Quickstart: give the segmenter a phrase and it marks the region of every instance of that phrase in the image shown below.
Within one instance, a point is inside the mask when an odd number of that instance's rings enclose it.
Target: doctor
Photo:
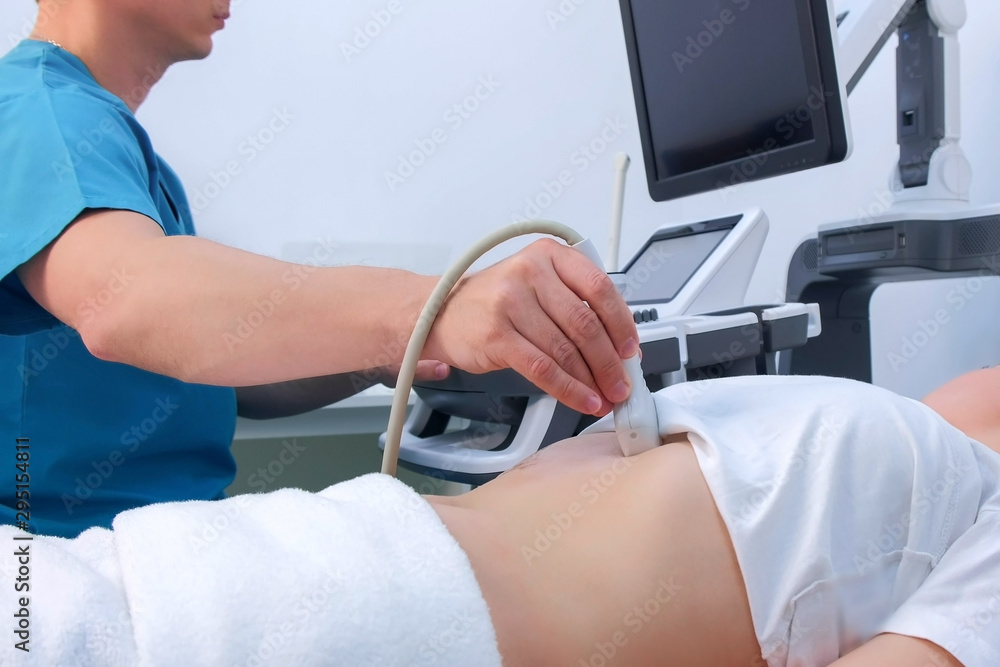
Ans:
[[[229,0],[40,0],[35,32],[0,61],[0,366],[0,437],[6,445],[20,439],[30,442],[30,530],[70,537],[93,525],[106,526],[122,510],[160,501],[219,498],[235,474],[230,448],[236,413],[257,418],[287,415],[325,405],[392,374],[420,310],[437,279],[387,269],[352,267],[311,269],[258,256],[195,237],[190,210],[179,179],[156,153],[133,113],[172,63],[206,57],[229,14]],[[621,360],[635,354],[639,342],[629,311],[605,274],[576,252],[552,241],[540,241],[502,263],[463,280],[446,304],[425,349],[424,377],[443,377],[449,364],[476,373],[512,367],[572,408],[601,415],[630,393]],[[14,482],[0,488],[0,522],[16,523]]]

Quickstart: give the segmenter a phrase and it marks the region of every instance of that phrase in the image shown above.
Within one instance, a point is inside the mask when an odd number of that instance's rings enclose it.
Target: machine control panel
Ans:
[[[633,317],[634,321],[637,325],[646,323],[659,321],[659,314],[656,308],[633,311]]]

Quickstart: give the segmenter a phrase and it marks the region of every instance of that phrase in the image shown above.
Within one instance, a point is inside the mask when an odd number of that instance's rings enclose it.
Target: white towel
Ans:
[[[25,535],[12,527],[0,527],[3,544],[30,544],[30,654],[14,649],[9,628],[0,651],[0,664],[73,665],[172,665],[225,667],[275,665],[343,665],[351,667],[406,665],[501,666],[492,622],[467,557],[426,502],[407,487],[387,476],[370,475],[312,494],[292,489],[219,501],[159,504],[126,512],[115,518],[112,531],[94,528],[73,540],[45,537],[15,543],[12,538]],[[0,615],[10,620],[20,594],[13,591],[18,564],[9,556],[0,559]]]

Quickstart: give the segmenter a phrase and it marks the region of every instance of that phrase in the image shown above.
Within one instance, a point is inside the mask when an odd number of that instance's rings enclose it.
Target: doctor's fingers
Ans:
[[[539,348],[515,329],[508,332],[503,343],[503,365],[508,366],[522,375],[544,391],[572,409],[585,414],[605,414],[610,408],[597,389],[578,379],[565,370],[554,358]],[[581,368],[586,368],[581,359],[579,363]]]
[[[521,251],[526,256],[519,267],[526,282],[531,286],[540,306],[581,353],[603,398],[611,402],[624,401],[629,393],[629,384],[622,360],[638,353],[638,335],[631,311],[607,274],[579,251],[549,240],[542,240]],[[581,374],[573,373],[578,379],[586,380]]]
[[[600,321],[620,359],[632,358],[638,351],[638,334],[631,310],[606,272],[592,263],[589,259],[580,252],[553,242],[552,264],[560,282],[574,292],[579,299],[587,302]],[[598,375],[598,381],[603,386],[602,378]],[[621,377],[625,377],[623,369]]]
[[[626,400],[630,388],[621,358],[603,322],[594,310],[574,292],[562,284],[557,284],[538,292],[538,304],[545,313],[541,316],[557,328],[553,331],[546,331],[548,338],[542,341],[527,335],[537,346],[555,359],[566,371],[589,386],[596,388],[609,405]],[[583,371],[579,370],[579,364],[583,364]]]
[[[597,384],[582,351],[577,346],[538,303],[533,303],[511,314],[511,321],[517,332],[541,354],[551,360],[564,372],[565,376],[552,375],[541,380],[527,376],[539,386],[561,401],[586,414],[606,414],[612,407]],[[578,406],[571,404],[558,393],[561,392],[573,397],[573,392],[579,390],[579,384],[584,385],[587,389],[583,404]],[[554,383],[557,388],[550,392],[541,382]],[[593,401],[594,396],[599,399],[599,404]],[[542,365],[542,370],[549,370]]]

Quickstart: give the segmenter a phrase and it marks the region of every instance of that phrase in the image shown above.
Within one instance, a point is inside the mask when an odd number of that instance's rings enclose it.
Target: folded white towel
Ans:
[[[493,625],[467,557],[426,502],[407,487],[387,476],[369,475],[314,494],[293,490],[207,502],[159,504],[123,513],[115,519],[113,532],[95,528],[72,540],[36,536],[31,544],[31,653],[0,647],[0,663],[51,665],[202,665],[233,667],[268,665],[423,665],[500,666]],[[0,570],[0,598],[5,615],[15,608],[18,596],[13,587],[16,567],[8,556]],[[3,526],[0,537],[8,545],[21,531]]]

